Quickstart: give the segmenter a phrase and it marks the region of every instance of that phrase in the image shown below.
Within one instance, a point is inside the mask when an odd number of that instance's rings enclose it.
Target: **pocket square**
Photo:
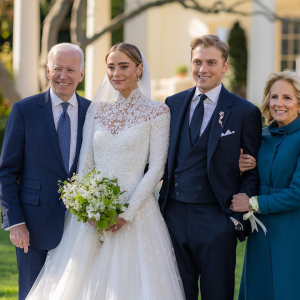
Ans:
[[[221,138],[222,137],[234,134],[236,132],[234,131],[227,130],[226,132],[221,134]]]

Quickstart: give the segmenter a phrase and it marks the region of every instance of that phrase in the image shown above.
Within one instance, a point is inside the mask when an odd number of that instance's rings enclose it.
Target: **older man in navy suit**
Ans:
[[[227,91],[221,83],[222,76],[228,69],[228,45],[212,34],[194,38],[191,43],[191,70],[196,86],[166,99],[166,103],[171,111],[171,126],[169,154],[159,200],[161,208],[171,236],[187,300],[197,300],[199,292],[198,287],[199,276],[202,300],[232,300],[234,296],[234,275],[236,259],[236,251],[237,237],[243,241],[246,224],[242,217],[242,213],[234,213],[229,209],[233,195],[240,193],[245,193],[250,197],[257,194],[259,183],[257,170],[253,169],[240,175],[239,166],[240,148],[246,153],[256,157],[260,145],[261,131],[261,115],[259,109],[249,102]]]
[[[66,43],[62,43],[53,47],[48,54],[47,75],[51,85],[50,89],[46,92],[26,98],[14,104],[7,123],[0,162],[0,194],[2,229],[9,230],[12,243],[16,246],[17,260],[19,272],[19,299],[24,300],[28,293],[44,264],[48,251],[56,247],[59,243],[63,233],[65,208],[59,198],[58,189],[58,181],[70,177],[76,170],[82,139],[82,130],[85,117],[90,101],[81,97],[75,92],[78,83],[82,81],[84,74],[84,54],[78,46]]]

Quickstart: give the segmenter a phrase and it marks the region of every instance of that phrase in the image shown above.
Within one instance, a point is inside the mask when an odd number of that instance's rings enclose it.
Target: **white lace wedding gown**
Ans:
[[[105,176],[118,178],[121,189],[127,192],[122,195],[129,204],[128,209],[120,216],[128,222],[115,233],[108,232],[102,246],[94,229],[91,225],[78,222],[68,212],[66,219],[64,234],[61,242],[57,248],[49,252],[45,265],[27,299],[34,300],[48,299],[56,300],[184,300],[184,294],[168,232],[153,192],[163,173],[168,151],[170,115],[168,107],[163,104],[152,101],[144,96],[137,88],[131,94],[127,100],[120,94],[113,102],[101,104],[95,118],[92,143],[89,155],[89,167],[95,166]],[[144,169],[149,160],[149,171],[144,175]]]

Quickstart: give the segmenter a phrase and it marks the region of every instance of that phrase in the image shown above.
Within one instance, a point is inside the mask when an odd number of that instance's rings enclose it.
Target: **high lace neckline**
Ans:
[[[143,123],[155,118],[163,113],[167,112],[163,104],[155,102],[149,99],[137,88],[131,92],[128,98],[126,98],[119,92],[117,96],[113,101],[104,102],[100,105],[96,115],[95,114],[95,119],[98,124],[107,131],[108,131],[112,134],[117,134],[124,130],[129,128]]]
[[[129,98],[125,98],[121,93],[122,92],[119,92],[117,97],[117,101],[124,102],[133,102],[137,100],[142,98],[142,94],[143,95],[139,89],[140,88],[137,88],[133,90],[128,97]]]

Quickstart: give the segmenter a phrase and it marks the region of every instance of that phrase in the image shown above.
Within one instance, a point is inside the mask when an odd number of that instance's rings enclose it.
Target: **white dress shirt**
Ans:
[[[71,125],[71,133],[70,154],[69,167],[70,169],[74,161],[76,150],[77,139],[78,119],[78,103],[77,98],[75,92],[73,95],[68,101],[70,105],[68,106],[67,113],[69,114]],[[51,88],[50,89],[50,96],[52,105],[53,117],[56,130],[58,125],[59,119],[63,111],[62,105],[59,105],[64,102],[55,94]],[[26,223],[24,223],[23,222],[6,228],[5,230],[9,230],[12,228],[17,226]]]
[[[222,86],[222,84],[219,84],[218,86],[204,94],[208,97],[204,100],[204,115],[202,124],[200,132],[200,136],[201,136],[208,124],[210,120],[217,105]],[[190,107],[189,125],[191,122],[191,120],[195,109],[200,100],[200,97],[202,94],[198,88],[197,86]]]

